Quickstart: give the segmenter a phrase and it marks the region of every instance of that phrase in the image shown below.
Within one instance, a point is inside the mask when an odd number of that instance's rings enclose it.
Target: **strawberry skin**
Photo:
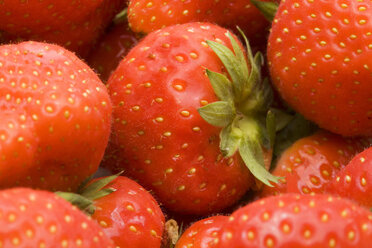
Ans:
[[[88,63],[99,75],[102,81],[106,82],[111,74],[115,71],[120,62],[127,54],[132,47],[138,42],[138,37],[130,29],[126,20],[113,26],[101,39],[97,44],[95,49],[91,53],[88,59]]]
[[[372,207],[372,187],[371,183],[372,179],[372,148],[368,148],[353,158],[348,165],[341,170],[332,181],[327,188],[327,192],[339,195],[339,196],[351,199],[364,206],[370,208]]]
[[[13,247],[23,248],[36,247],[63,247],[76,248],[80,247],[99,248],[113,248],[114,246],[112,242],[103,232],[99,225],[66,201],[49,192],[44,191],[40,191],[24,188],[15,188],[6,190],[0,191],[0,247],[8,248]]]
[[[93,71],[72,53],[56,45],[34,42],[27,42],[14,45],[0,46],[0,120],[0,183],[0,187],[26,186],[43,189],[71,191],[76,189],[81,182],[96,171],[104,153],[110,131],[111,114],[112,110],[110,99],[105,87]]]
[[[277,176],[282,177],[279,184],[276,184],[275,187],[264,187],[261,195],[265,196],[286,193],[299,193],[303,194],[318,193],[323,193],[325,188],[342,168],[345,167],[354,156],[370,145],[367,139],[358,139],[346,138],[333,134],[321,130],[310,136],[301,139],[297,141],[282,154],[276,165],[276,167],[272,173]]]
[[[197,109],[207,104],[218,100],[205,73],[205,68],[219,72],[223,70],[224,66],[213,51],[207,45],[206,40],[216,40],[231,47],[230,41],[225,34],[227,30],[208,23],[191,23],[168,27],[150,34],[132,49],[109,79],[109,90],[114,107],[114,118],[112,142],[117,150],[114,163],[107,162],[111,170],[120,171],[124,169],[125,173],[138,180],[144,186],[152,189],[166,207],[172,210],[186,214],[203,214],[220,210],[236,202],[248,189],[253,182],[252,177],[238,154],[224,159],[219,149],[219,133],[221,129],[210,125],[198,114]]]
[[[351,0],[341,1],[324,1],[290,0],[281,2],[273,23],[272,30],[269,38],[268,55],[272,80],[282,96],[294,109],[323,128],[345,136],[372,136],[372,87],[370,83],[372,79],[371,67],[372,43],[372,18],[372,2]]]
[[[48,0],[40,1],[34,0],[22,1],[4,0],[0,2],[0,31],[4,31],[2,37],[6,40],[31,40],[46,41],[64,46],[70,50],[77,52],[80,56],[86,56],[94,42],[117,13],[126,6],[126,0],[99,0],[95,1],[85,0],[68,2],[61,0]]]
[[[173,0],[167,1],[165,5],[163,1],[131,0],[128,7],[128,16],[129,22],[133,31],[148,33],[152,31],[172,25],[198,21],[215,23],[227,28],[234,28],[238,26],[242,29],[251,42],[257,44],[265,40],[267,32],[265,31],[269,23],[253,4],[248,0],[224,0],[222,1],[208,0],[201,1],[197,0],[183,1]]]
[[[266,198],[252,203],[234,212],[222,229],[216,240],[218,248],[255,248],[259,247],[276,248],[301,248],[340,247],[344,248],[361,247],[365,248],[370,247],[370,243],[372,236],[372,214],[366,209],[356,206],[350,201],[325,195],[307,195],[288,194]]]
[[[120,176],[105,187],[116,190],[112,193],[94,201],[96,209],[92,217],[95,220],[102,226],[106,235],[114,241],[117,247],[138,248],[145,247],[160,248],[162,240],[165,218],[159,206],[153,196],[132,179]]]
[[[191,247],[202,248],[206,248],[215,247],[216,243],[215,244],[215,239],[218,234],[225,223],[228,221],[228,217],[224,216],[214,216],[196,222],[191,225],[182,235],[176,244],[175,248],[187,248]]]

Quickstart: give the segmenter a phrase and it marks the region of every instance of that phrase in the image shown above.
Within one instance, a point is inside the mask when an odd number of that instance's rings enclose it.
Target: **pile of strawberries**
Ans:
[[[78,0],[74,1],[50,0],[0,0],[0,138],[0,248],[169,248],[326,248],[371,247],[372,234],[372,75],[372,2],[368,0],[220,0]]]

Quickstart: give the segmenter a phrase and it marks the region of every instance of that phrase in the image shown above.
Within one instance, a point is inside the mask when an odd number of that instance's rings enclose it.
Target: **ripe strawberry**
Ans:
[[[104,153],[110,132],[111,112],[111,103],[105,87],[92,70],[72,53],[56,45],[34,42],[27,42],[14,45],[0,46],[0,188],[18,186],[24,186],[52,190],[75,190],[82,181],[96,171]]]
[[[272,78],[282,97],[297,111],[323,128],[342,135],[349,136],[359,135],[372,136],[372,87],[370,83],[372,79],[371,67],[372,43],[372,21],[370,17],[372,13],[372,2],[351,0],[337,1],[325,1],[290,0],[281,2],[272,26],[272,31],[269,38],[268,56]]]
[[[298,248],[333,247],[351,248],[352,247],[361,247],[365,248],[370,247],[370,243],[372,236],[372,214],[366,209],[359,207],[344,199],[331,197],[326,195],[309,195],[287,194],[268,198],[254,202],[234,212],[227,223],[223,227],[216,239],[216,248],[247,248],[268,247],[284,248],[294,247]]]
[[[117,247],[138,248],[144,247],[159,248],[161,244],[164,226],[164,216],[159,206],[151,194],[134,181],[122,176],[120,176],[103,188],[113,189],[115,191],[101,198],[94,200],[94,205],[96,208],[92,217],[95,220],[102,226],[107,236],[111,238],[115,243]]]
[[[323,193],[325,187],[346,164],[359,152],[369,145],[368,141],[364,139],[358,139],[344,138],[340,136],[323,131],[318,132],[310,136],[298,140],[281,155],[272,174],[283,178],[273,187],[264,187],[261,195],[272,195],[282,193],[299,193],[303,194],[316,193]]]
[[[176,244],[175,248],[187,248],[191,247],[200,248],[206,248],[215,247],[216,243],[215,244],[215,239],[224,224],[228,221],[228,217],[224,216],[213,216],[196,222],[189,227],[182,235]]]
[[[253,4],[248,0],[226,0],[222,1],[210,0],[199,1],[195,0],[186,1],[172,0],[165,2],[161,1],[131,0],[128,9],[128,18],[132,29],[136,32],[142,32],[147,33],[171,25],[197,21],[202,21],[214,23],[229,28],[234,28],[238,26],[242,29],[251,42],[257,44],[264,41],[267,34],[266,29],[269,23]]]
[[[139,180],[141,184],[153,190],[159,198],[170,210],[187,214],[202,214],[218,211],[236,202],[248,189],[254,181],[246,167],[260,180],[266,183],[270,180],[276,181],[263,167],[265,154],[270,154],[270,140],[273,124],[269,121],[267,132],[264,121],[270,100],[271,92],[269,87],[260,81],[259,70],[261,63],[261,55],[254,57],[248,49],[249,65],[240,45],[232,35],[227,35],[227,30],[209,23],[191,23],[168,27],[150,34],[131,50],[110,78],[108,84],[114,107],[114,120],[112,142],[117,150],[114,152],[119,159],[108,159],[107,165],[111,166],[111,170],[123,170],[129,175]],[[230,74],[232,82],[222,73]]]
[[[371,184],[372,178],[372,148],[368,148],[353,158],[348,165],[341,170],[327,187],[327,192],[330,193],[336,194],[342,197],[348,198],[353,200],[360,204],[370,208],[372,207],[372,188]]]
[[[99,225],[90,219],[83,213],[78,210],[69,203],[52,193],[44,191],[40,191],[24,188],[16,188],[0,191],[0,247],[8,248],[13,247],[23,248],[36,247],[69,247],[73,248],[78,247],[101,248],[113,248],[114,246],[112,242],[103,232]]]
[[[90,55],[88,59],[88,63],[91,67],[97,71],[102,81],[106,82],[112,73],[116,68],[120,62],[127,54],[132,47],[137,43],[139,38],[132,32],[128,26],[128,22],[124,21],[117,24],[110,29],[102,38],[97,44],[95,49]]]
[[[126,6],[126,0],[103,0],[93,1],[89,0],[71,1],[67,2],[62,0],[46,0],[42,1],[32,0],[24,1],[2,0],[0,3],[0,31],[3,31],[3,37],[7,40],[31,40],[46,41],[59,44],[77,53],[82,56],[86,56],[94,42],[117,13]]]

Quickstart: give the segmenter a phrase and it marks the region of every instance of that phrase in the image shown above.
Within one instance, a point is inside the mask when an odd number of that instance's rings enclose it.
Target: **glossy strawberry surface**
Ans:
[[[108,141],[111,123],[111,102],[105,87],[94,72],[83,62],[72,53],[56,45],[34,42],[27,42],[18,44],[0,46],[0,177],[0,188],[23,186],[52,190],[61,190],[68,191],[75,190],[81,182],[96,171],[101,160]]]
[[[6,248],[12,248],[17,247],[21,248],[38,247],[44,247],[48,248],[55,247],[67,247],[76,248],[80,247],[101,248],[114,248],[113,242],[105,235],[103,231],[97,223],[89,218],[82,212],[66,201],[49,192],[33,190],[25,188],[14,188],[0,191],[0,246]]]
[[[31,40],[46,41],[64,46],[68,49],[76,52],[82,56],[87,56],[92,46],[105,27],[110,23],[114,16],[122,10],[126,5],[126,0],[81,0],[77,1],[49,0],[40,1],[38,0],[16,1],[10,0],[0,1],[0,32],[3,32],[2,36],[5,40],[5,42],[21,40]]]
[[[321,130],[310,136],[305,137],[297,141],[284,152],[279,159],[272,173],[277,176],[282,177],[279,184],[276,184],[274,188],[265,186],[262,191],[262,195],[270,195],[286,193],[299,193],[303,194],[318,193],[323,193],[325,188],[336,176],[339,171],[346,166],[353,157],[358,153],[364,150],[371,143],[366,139],[346,138]]]
[[[213,216],[208,218],[198,221],[194,223],[188,228],[187,228],[178,241],[175,248],[186,248],[190,247],[203,248],[208,248],[216,246],[216,238],[218,234],[223,226],[228,220],[228,216]]]
[[[108,83],[110,95],[114,105],[114,134],[111,139],[115,155],[105,164],[114,170],[124,170],[126,174],[138,179],[140,183],[154,191],[164,205],[173,211],[191,214],[202,214],[220,210],[236,202],[249,188],[253,181],[251,176],[238,154],[225,159],[219,150],[219,133],[222,129],[209,124],[198,114],[198,108],[218,100],[205,73],[206,68],[221,73],[225,67],[205,41],[208,40],[218,41],[231,47],[229,39],[226,35],[227,30],[208,23],[192,23],[173,26],[151,33],[130,51],[110,78]]]
[[[372,45],[372,1],[343,0],[325,1],[290,0],[281,2],[274,21],[269,39],[268,50],[268,56],[272,80],[283,98],[287,102],[297,111],[323,128],[345,136],[372,136],[372,110],[371,106],[372,92],[370,82],[372,78],[371,67]]]
[[[372,216],[369,210],[357,206],[350,201],[344,199],[320,194],[310,195],[287,194],[278,196],[266,198],[252,203],[234,212],[227,223],[223,227],[218,236],[217,245],[218,248],[256,248],[260,247],[275,248],[301,248],[340,247],[344,248],[361,247],[366,248],[370,246],[370,241],[372,237]]]
[[[234,29],[238,26],[242,29],[251,42],[257,44],[261,42],[264,43],[267,34],[267,30],[269,23],[254,5],[248,0],[225,0],[221,1],[209,0],[200,1],[196,0],[181,1],[175,0],[171,0],[166,2],[158,0],[153,1],[141,0],[133,0],[129,2],[128,12],[129,22],[132,28],[136,32],[142,32],[146,33],[175,24],[181,24],[189,22],[201,21],[215,23],[221,26]]]
[[[372,172],[371,168],[372,164],[372,148],[369,148],[364,151],[360,153],[351,160],[335,177],[332,181],[327,188],[327,192],[339,195],[339,196],[351,199],[364,206],[370,208],[372,207],[372,197],[371,199],[372,189],[371,183],[372,177]]]
[[[113,181],[104,188],[114,189],[114,192],[104,197],[95,200],[94,203],[96,209],[92,217],[95,220],[101,225],[106,235],[114,241],[117,247],[138,248],[146,247],[157,248],[161,248],[165,220],[162,211],[153,196],[137,183],[129,178],[120,176]]]

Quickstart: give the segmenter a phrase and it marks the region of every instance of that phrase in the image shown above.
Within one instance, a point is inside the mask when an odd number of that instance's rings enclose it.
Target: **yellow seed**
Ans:
[[[289,233],[290,231],[290,226],[288,224],[284,224],[282,228],[283,232],[285,233]]]

